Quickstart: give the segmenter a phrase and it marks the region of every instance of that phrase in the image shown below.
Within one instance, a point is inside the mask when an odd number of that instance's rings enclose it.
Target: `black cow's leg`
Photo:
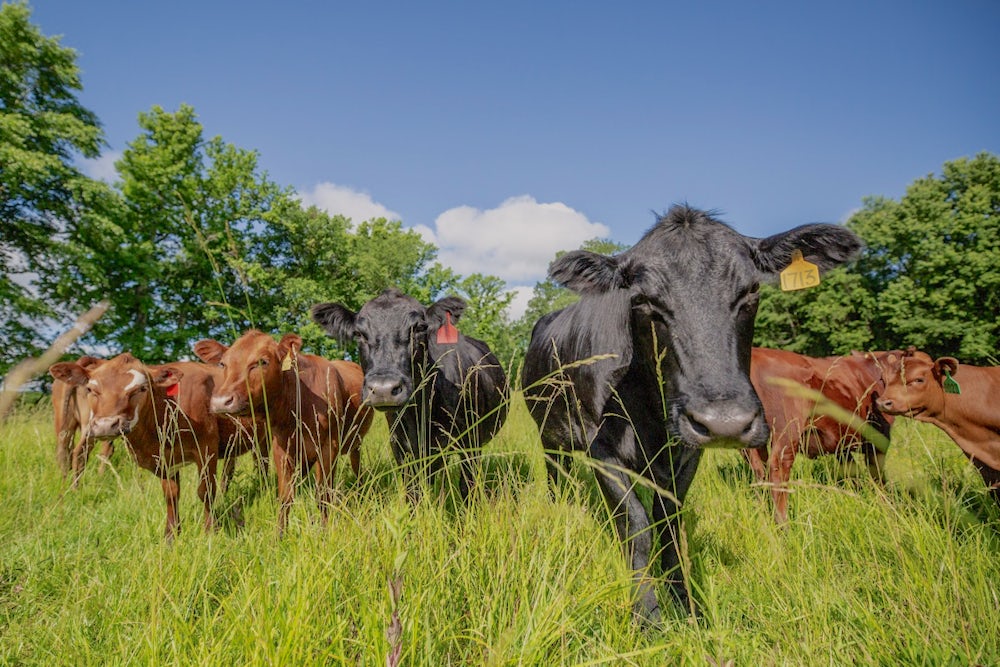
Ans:
[[[601,453],[599,448],[590,452],[598,460],[596,477],[607,504],[612,513],[617,533],[633,571],[633,578],[635,589],[635,611],[642,619],[655,624],[661,620],[661,614],[655,593],[655,585],[648,572],[652,541],[648,514],[635,491],[633,474],[626,471],[623,462],[616,457]]]
[[[681,525],[679,511],[696,472],[703,450],[673,446],[665,449],[651,468],[654,483],[667,493],[656,493],[653,497],[653,515],[660,546],[661,572],[679,606],[688,612],[694,611],[690,599],[681,564],[679,548]]]

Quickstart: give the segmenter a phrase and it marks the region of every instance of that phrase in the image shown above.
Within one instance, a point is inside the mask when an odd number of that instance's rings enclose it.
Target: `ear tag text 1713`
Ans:
[[[437,331],[436,338],[437,344],[458,344],[458,331],[451,321],[451,316],[450,312],[445,312],[446,317],[445,322]]]
[[[782,291],[790,291],[810,288],[816,286],[820,283],[819,269],[816,265],[804,260],[801,250],[793,250],[791,263],[780,274],[780,282]]]
[[[960,384],[952,377],[949,371],[945,370],[945,378],[943,382],[943,386],[945,393],[956,394],[961,394]]]

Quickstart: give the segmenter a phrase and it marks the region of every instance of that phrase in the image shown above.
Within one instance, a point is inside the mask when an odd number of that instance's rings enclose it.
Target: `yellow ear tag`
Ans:
[[[780,273],[781,290],[790,291],[810,288],[816,286],[820,283],[819,271],[817,266],[805,260],[800,250],[793,250],[792,260],[789,266]]]
[[[292,366],[292,354],[290,349],[284,358],[281,365],[281,370],[286,371],[291,370]]]

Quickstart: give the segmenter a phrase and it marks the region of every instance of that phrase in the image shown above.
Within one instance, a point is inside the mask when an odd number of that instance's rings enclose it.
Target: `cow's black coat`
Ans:
[[[438,343],[438,331],[449,323],[457,322],[465,308],[465,303],[457,297],[445,297],[425,309],[419,302],[395,289],[389,289],[367,303],[356,313],[340,304],[328,303],[314,305],[312,318],[332,336],[343,341],[355,340],[358,345],[359,361],[365,373],[364,400],[385,413],[390,427],[392,452],[400,465],[423,462],[435,473],[442,465],[440,453],[445,445],[453,442],[466,454],[468,449],[486,445],[505,422],[509,397],[508,382],[502,367],[485,342],[458,333],[457,343]],[[473,466],[468,456],[463,455],[461,493],[465,496],[472,478]]]
[[[553,480],[558,470],[551,455],[570,449],[584,450],[599,462],[597,478],[635,573],[638,614],[656,622],[661,615],[648,570],[653,539],[648,514],[635,491],[636,475],[647,478],[662,492],[654,494],[652,516],[660,541],[662,573],[682,607],[690,604],[679,563],[677,541],[678,513],[705,446],[752,447],[763,445],[769,436],[760,405],[749,379],[749,364],[759,280],[771,279],[790,263],[793,250],[801,250],[805,259],[826,269],[850,259],[861,249],[860,240],[843,226],[807,225],[764,239],[746,238],[704,212],[677,205],[664,214],[635,246],[612,258],[584,251],[569,252],[552,263],[549,276],[580,294],[580,302],[538,320],[526,356],[523,383],[528,406],[539,427]]]

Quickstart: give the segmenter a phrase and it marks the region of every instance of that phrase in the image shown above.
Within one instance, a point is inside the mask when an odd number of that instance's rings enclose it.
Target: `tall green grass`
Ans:
[[[986,501],[982,481],[953,444],[935,429],[901,419],[894,430],[885,491],[866,478],[839,480],[832,461],[798,459],[793,475],[789,526],[781,530],[773,524],[768,490],[754,486],[736,451],[708,451],[688,499],[686,557],[702,616],[697,622],[677,615],[660,628],[645,629],[631,619],[630,575],[587,466],[575,465],[580,485],[550,499],[537,432],[519,397],[502,433],[481,453],[482,477],[467,507],[450,494],[429,489],[412,505],[392,465],[385,422],[380,416],[364,443],[363,480],[355,481],[345,462],[338,473],[339,499],[327,526],[321,526],[308,480],[298,494],[285,539],[277,539],[273,481],[261,482],[249,458],[242,463],[218,510],[241,501],[246,525],[241,529],[223,519],[218,533],[202,533],[193,467],[182,473],[182,533],[171,547],[162,540],[163,503],[158,480],[135,467],[121,445],[108,472],[98,476],[93,462],[75,493],[61,479],[53,457],[55,439],[47,409],[22,409],[0,428],[0,664],[59,665],[258,665],[340,664],[385,665],[393,606],[388,581],[403,582],[398,610],[403,665],[590,665],[735,664],[739,665],[1000,664],[1000,519]]]

